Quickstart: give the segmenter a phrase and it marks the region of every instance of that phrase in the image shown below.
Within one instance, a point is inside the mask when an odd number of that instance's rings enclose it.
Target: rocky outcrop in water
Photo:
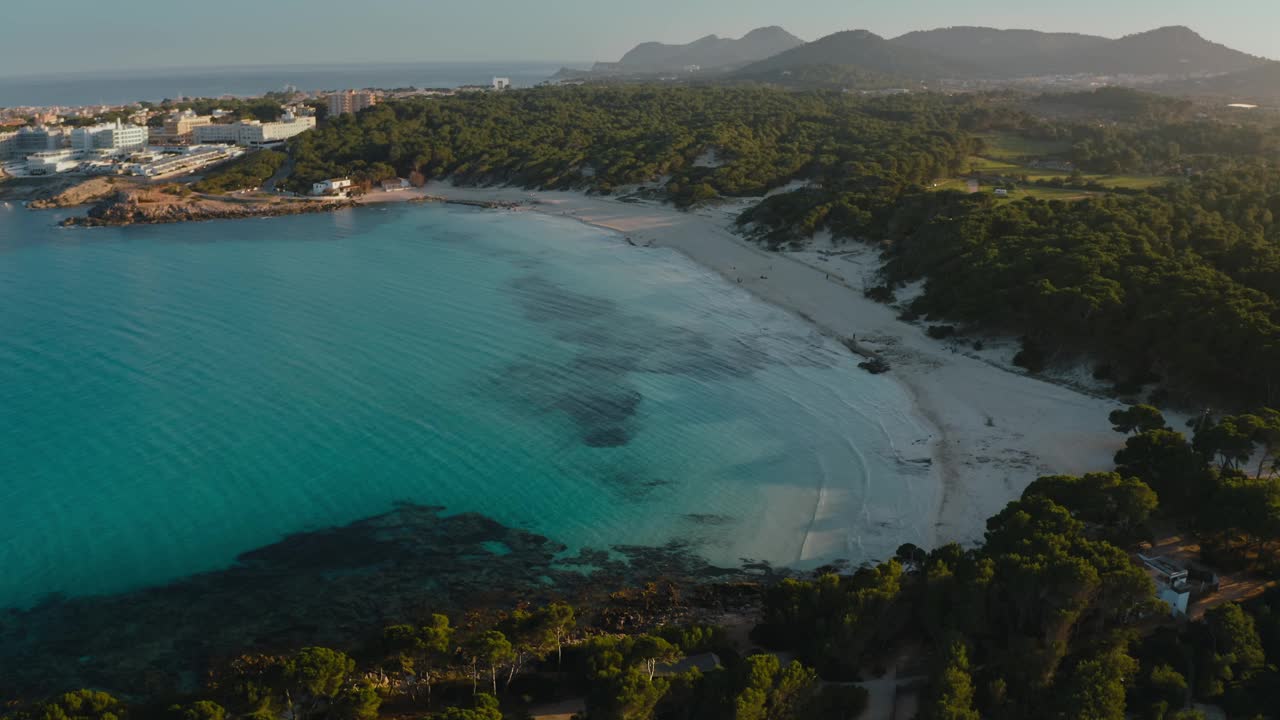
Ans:
[[[192,690],[208,670],[246,652],[287,652],[310,644],[351,648],[390,623],[422,621],[433,612],[459,614],[465,610],[508,609],[518,602],[545,603],[557,598],[606,610],[610,627],[633,627],[652,618],[653,597],[610,598],[611,591],[661,581],[682,585],[760,578],[759,570],[728,570],[712,567],[681,543],[657,547],[620,546],[564,557],[564,546],[541,535],[507,527],[474,512],[443,517],[440,508],[404,504],[393,511],[344,526],[292,535],[275,544],[241,555],[232,566],[163,585],[111,596],[48,599],[31,610],[0,610],[0,697],[36,697],[83,687],[103,688],[122,695]]]
[[[129,182],[122,179],[98,177],[76,183],[61,189],[54,186],[51,190],[53,194],[35,199],[28,203],[29,209],[67,208],[100,201],[115,195],[120,191],[116,184]]]
[[[492,200],[477,200],[457,199],[434,195],[427,195],[408,200],[412,203],[422,203],[435,202],[447,204],[476,207],[486,209],[518,209],[528,206],[526,202]]]
[[[221,198],[204,196],[186,197],[168,196],[158,192],[121,191],[114,194],[91,208],[86,216],[66,218],[61,224],[65,226],[114,226],[184,222],[223,219],[238,219],[293,215],[331,211],[356,205],[351,200],[297,200],[277,198]]]

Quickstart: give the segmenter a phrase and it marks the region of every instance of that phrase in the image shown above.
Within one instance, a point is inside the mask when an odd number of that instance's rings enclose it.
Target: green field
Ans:
[[[1012,172],[1024,169],[1019,165],[987,157],[974,155],[969,158],[969,166],[972,171],[983,172]]]
[[[936,192],[951,191],[966,191],[968,184],[966,178],[953,178],[938,181],[928,189]]]
[[[1085,175],[1086,179],[1095,179],[1099,182],[1110,187],[1135,189],[1142,190],[1177,181],[1177,178],[1156,176],[1118,175],[1111,176],[1105,175]]]
[[[976,136],[987,144],[982,156],[995,160],[1011,162],[1017,162],[1032,159],[1042,159],[1065,155],[1071,148],[1069,141],[1051,141],[1031,139],[1009,133],[989,133]]]
[[[1045,200],[1077,200],[1102,194],[1101,192],[1069,188],[1071,189],[1024,186],[1010,192],[1009,200],[1030,197]],[[991,191],[984,188],[987,193]]]
[[[1060,160],[1065,158],[1070,149],[1068,141],[1047,141],[1030,139],[1009,133],[990,133],[978,136],[987,144],[981,155],[969,156],[966,172],[989,176],[1000,176],[1014,180],[1018,187],[1010,193],[1009,198],[1032,197],[1047,199],[1074,200],[1096,195],[1103,191],[1078,188],[1058,188],[1040,187],[1030,184],[1037,180],[1068,179],[1072,173],[1054,169],[1031,167],[1030,163],[1039,160]],[[1173,178],[1141,175],[1109,175],[1085,173],[1079,176],[1086,182],[1095,182],[1107,188],[1143,190],[1173,181]],[[930,188],[935,191],[967,190],[967,180],[962,177],[940,180]],[[983,183],[980,191],[989,192],[993,190],[990,183]]]

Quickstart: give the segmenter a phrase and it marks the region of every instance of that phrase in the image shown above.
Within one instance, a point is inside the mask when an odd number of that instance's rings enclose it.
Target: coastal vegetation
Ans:
[[[826,230],[836,238],[877,243],[885,255],[883,299],[908,282],[925,281],[908,314],[937,321],[929,334],[950,341],[972,330],[1023,337],[1017,363],[1037,373],[1058,355],[1090,350],[1121,395],[1166,382],[1223,400],[1231,411],[1199,414],[1182,433],[1151,405],[1136,405],[1106,418],[1126,438],[1112,469],[1078,476],[1044,475],[989,520],[978,546],[900,547],[895,557],[854,569],[831,567],[809,574],[775,573],[731,589],[751,597],[750,641],[743,643],[719,625],[671,621],[664,610],[685,587],[664,595],[653,587],[618,587],[614,598],[642,610],[620,622],[614,606],[508,602],[503,609],[440,613],[427,590],[416,612],[403,608],[347,647],[299,646],[217,660],[200,686],[125,700],[94,689],[26,699],[3,710],[15,720],[225,720],[365,720],[384,715],[477,720],[523,717],[535,700],[581,699],[591,720],[815,720],[858,717],[868,702],[864,683],[912,647],[924,673],[920,718],[1195,719],[1194,701],[1220,705],[1233,717],[1272,717],[1280,702],[1280,593],[1274,589],[1239,602],[1215,602],[1188,623],[1173,623],[1135,554],[1163,526],[1195,538],[1202,562],[1266,580],[1280,569],[1280,416],[1280,234],[1280,170],[1260,156],[1276,148],[1277,134],[1264,128],[1186,122],[1178,108],[1128,95],[1082,97],[1081,105],[1127,114],[1129,125],[1099,127],[1006,112],[998,99],[903,96],[872,98],[751,88],[585,87],[394,102],[339,118],[290,142],[296,190],[335,175],[370,183],[396,176],[612,193],[624,188],[687,207],[719,198],[768,196],[741,215],[741,230],[777,248]],[[960,176],[1004,176],[1045,158],[1074,166],[1060,187],[1097,182],[1096,195],[1072,201],[1029,197],[1013,200],[928,186]],[[257,185],[282,167],[284,155],[263,150],[211,174],[195,189],[212,193]]]
[[[1010,114],[999,118],[979,106],[962,117],[963,128],[976,135],[989,164],[974,171],[974,180],[1029,190],[1016,200],[948,188],[868,188],[860,178],[843,177],[765,199],[739,216],[740,227],[774,246],[798,242],[823,229],[836,237],[877,243],[884,250],[886,289],[925,279],[924,293],[910,304],[910,315],[961,323],[967,330],[1016,334],[1032,346],[1027,357],[1090,352],[1115,373],[1119,391],[1161,382],[1232,404],[1245,400],[1278,403],[1277,340],[1280,335],[1280,287],[1273,276],[1280,265],[1280,230],[1274,218],[1280,193],[1280,168],[1267,159],[1280,140],[1275,127],[1205,122],[1101,129]],[[1051,160],[1055,170],[1040,169],[1033,185],[1025,165],[1034,158]],[[1140,173],[1144,176],[1086,176],[1083,172]],[[1134,99],[1123,94],[1107,100],[1131,108]]]
[[[1122,395],[1156,383],[1208,394],[1238,408],[1280,403],[1280,287],[1276,284],[1280,169],[1267,159],[1280,144],[1276,127],[1195,117],[1189,104],[1127,91],[1101,91],[1020,104],[1001,96],[958,99],[933,96],[854,97],[832,93],[784,93],[756,88],[658,90],[634,87],[557,90],[382,107],[341,121],[294,141],[299,183],[335,173],[373,180],[396,172],[473,183],[610,191],[647,184],[652,195],[683,207],[719,198],[768,196],[740,216],[741,229],[778,248],[825,230],[837,238],[878,243],[884,251],[886,291],[923,278],[924,290],[908,307],[909,314],[957,323],[960,329],[1023,336],[1018,362],[1037,372],[1059,354],[1091,351]],[[1264,716],[1275,704],[1279,595],[1215,607],[1195,623],[1150,629],[1162,613],[1149,578],[1126,553],[1158,523],[1178,525],[1198,537],[1206,562],[1272,575],[1280,536],[1280,485],[1275,466],[1280,428],[1271,409],[1196,419],[1190,439],[1167,426],[1161,413],[1143,405],[1111,418],[1118,432],[1129,435],[1113,472],[1042,478],[990,521],[982,547],[901,548],[897,558],[850,574],[821,574],[764,586],[754,640],[763,648],[788,652],[825,682],[856,679],[906,645],[924,643],[933,662],[920,717],[1191,718],[1191,700],[1223,704],[1236,717]],[[609,690],[618,705],[588,704],[589,717],[679,717],[660,700],[682,687],[676,681],[655,689],[639,676]],[[1016,201],[928,186],[967,174],[976,180],[1034,189]]]
[[[163,111],[150,120],[148,124],[158,128],[162,125],[165,117],[163,112],[189,110],[198,115],[209,115],[216,110],[223,110],[225,120],[255,120],[263,122],[276,121],[283,112],[283,106],[290,96],[284,93],[267,93],[261,97],[251,98],[235,98],[231,97],[211,98],[196,98],[177,100],[165,100],[160,103],[140,103],[145,109]]]
[[[396,176],[448,177],[469,184],[507,184],[550,189],[578,189],[607,193],[626,185],[657,183],[659,195],[683,207],[717,197],[758,196],[792,182],[841,177],[865,178],[867,183],[900,186],[959,172],[973,147],[959,130],[948,105],[910,100],[869,102],[837,93],[796,94],[758,88],[672,88],[587,86],[387,103],[358,114],[343,116],[290,142],[297,165],[289,184],[296,190],[330,177],[349,177],[369,183]]]
[[[767,197],[746,210],[737,221],[744,231],[776,247],[799,242],[824,229],[837,238],[878,243],[884,250],[886,287],[925,279],[925,293],[911,303],[910,314],[959,324],[962,331],[1010,333],[1026,338],[1033,371],[1062,354],[1089,351],[1114,372],[1121,390],[1160,383],[1229,402],[1259,397],[1265,403],[1280,403],[1280,281],[1280,230],[1274,220],[1280,189],[1280,169],[1267,159],[1280,145],[1280,127],[1197,117],[1188,103],[1121,89],[1021,100],[1006,93],[957,98],[931,95],[856,96],[845,93],[790,92],[754,87],[585,86],[390,103],[336,120],[291,141],[297,166],[288,183],[296,190],[328,177],[349,176],[365,184],[396,176],[610,193],[623,188],[685,207],[727,197]],[[999,195],[964,192],[966,182],[1008,188]]]
[[[284,153],[273,150],[264,149],[254,151],[229,162],[209,172],[199,181],[193,184],[191,188],[198,192],[219,194],[233,191],[259,187],[269,179],[285,164],[287,157]]]
[[[1069,202],[1026,199],[1004,204],[984,195],[913,193],[874,207],[871,214],[851,221],[831,217],[845,197],[820,203],[827,225],[844,236],[878,238],[885,243],[886,275],[891,285],[926,278],[924,293],[910,304],[913,315],[961,322],[973,328],[1018,333],[1043,356],[1091,350],[1114,372],[1120,390],[1167,380],[1178,386],[1209,391],[1232,402],[1251,400],[1276,403],[1279,396],[1280,285],[1276,281],[1280,260],[1279,230],[1270,217],[1280,174],[1257,166],[1210,174],[1134,196],[1114,195]],[[795,214],[779,197],[746,214],[744,221],[768,220],[770,226],[779,227]]]
[[[1233,717],[1270,717],[1280,697],[1280,589],[1239,602],[1211,601],[1191,623],[1166,621],[1169,607],[1155,600],[1153,582],[1128,553],[1159,524],[1180,523],[1202,541],[1205,561],[1270,575],[1280,562],[1280,412],[1195,418],[1189,438],[1169,427],[1159,409],[1137,406],[1111,414],[1110,423],[1127,438],[1114,472],[1041,478],[988,522],[984,542],[970,549],[951,543],[929,551],[906,544],[888,561],[841,574],[835,569],[710,591],[754,595],[755,621],[749,653],[719,626],[661,620],[680,592],[655,587],[621,588],[604,606],[514,604],[507,610],[405,617],[370,631],[365,642],[341,649],[309,646],[274,654],[247,653],[213,666],[203,689],[129,701],[98,690],[81,690],[9,706],[11,720],[276,719],[368,720],[384,715],[477,720],[523,717],[532,702],[579,697],[592,720],[841,719],[857,718],[867,704],[867,689],[850,683],[869,679],[912,647],[927,678],[921,688],[921,718],[1195,718],[1192,701],[1220,705]]]

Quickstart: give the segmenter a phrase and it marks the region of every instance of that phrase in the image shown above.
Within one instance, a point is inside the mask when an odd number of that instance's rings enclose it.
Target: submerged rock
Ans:
[[[686,544],[674,543],[661,547],[617,547],[562,557],[567,547],[544,536],[505,526],[475,512],[444,516],[441,508],[404,504],[390,512],[338,527],[291,535],[274,544],[241,555],[230,567],[189,577],[169,584],[111,596],[69,598],[51,597],[32,609],[0,612],[0,697],[35,697],[82,687],[102,688],[120,694],[186,691],[211,668],[243,653],[283,653],[311,644],[351,648],[388,623],[421,620],[431,613],[508,608],[517,602],[544,603],[557,598],[588,605],[605,601],[610,590],[666,579],[684,584],[736,576],[742,572],[711,567]]]
[[[879,358],[872,358],[858,364],[859,367],[872,374],[882,374],[890,371],[891,367],[887,362]]]

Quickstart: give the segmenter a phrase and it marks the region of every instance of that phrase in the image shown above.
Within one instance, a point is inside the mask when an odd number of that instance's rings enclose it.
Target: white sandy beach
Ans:
[[[848,245],[848,254],[825,256],[815,252],[769,253],[730,232],[733,207],[684,212],[655,203],[636,203],[572,192],[533,192],[516,188],[467,188],[434,182],[421,190],[366,197],[366,202],[404,200],[429,195],[457,200],[529,203],[528,210],[571,218],[621,233],[633,243],[673,248],[765,300],[791,311],[832,335],[857,338],[859,344],[880,354],[892,364],[891,377],[902,384],[916,403],[914,410],[930,430],[932,469],[938,475],[937,496],[929,501],[911,500],[913,511],[932,512],[932,521],[912,524],[933,528],[929,543],[980,541],[988,519],[1041,474],[1078,473],[1109,469],[1123,438],[1111,430],[1106,415],[1119,404],[1017,372],[995,360],[997,354],[962,350],[956,343],[928,338],[921,327],[900,321],[894,308],[864,298],[863,289],[878,264],[871,250]],[[802,561],[847,557],[848,540],[836,527],[839,522],[826,522],[820,536],[805,539]],[[830,516],[857,510],[820,502],[814,513]]]

